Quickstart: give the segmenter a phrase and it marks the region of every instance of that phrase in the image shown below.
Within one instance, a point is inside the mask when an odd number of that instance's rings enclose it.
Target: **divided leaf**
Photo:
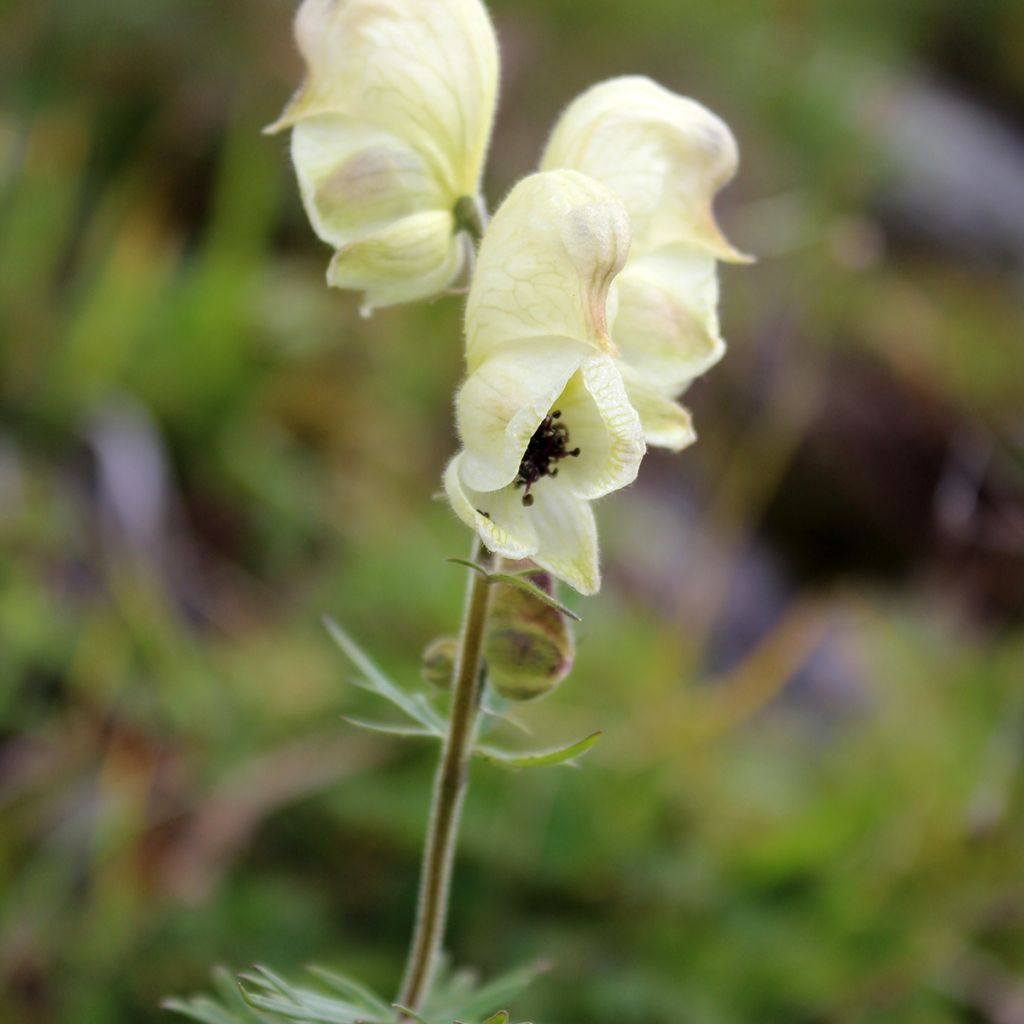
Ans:
[[[445,722],[422,694],[409,694],[385,675],[353,638],[333,618],[325,617],[324,623],[332,638],[361,676],[352,679],[356,685],[387,700],[421,727],[422,732],[404,733],[394,733],[398,735],[428,735],[443,739],[447,731]],[[388,728],[375,728],[376,724],[357,720],[355,724],[378,731],[388,731]]]
[[[321,967],[316,965],[310,965],[306,968],[312,975],[341,995],[352,997],[356,1002],[360,1002],[369,1012],[381,1015],[387,1015],[391,1008],[386,1002],[369,988],[355,979]]]
[[[394,1012],[376,996],[367,999],[360,985],[353,989],[350,984],[347,993],[355,999],[325,995],[309,989],[292,986],[265,967],[256,967],[254,972],[240,975],[240,989],[247,1003],[256,1009],[265,1011],[277,1017],[314,1024],[394,1024]],[[340,976],[335,976],[335,980],[346,981]]]
[[[532,964],[509,972],[481,986],[467,985],[467,972],[456,972],[448,979],[442,979],[427,1003],[426,1012],[430,1021],[439,1024],[455,1021],[470,1024],[504,1024],[508,1019],[507,1011],[493,1009],[507,1005],[539,976],[547,970],[549,965],[542,960]]]
[[[328,991],[319,991],[292,984],[268,968],[259,965],[240,975],[237,985],[229,972],[221,968],[215,969],[213,981],[220,999],[198,996],[185,1000],[172,997],[164,1001],[163,1007],[203,1024],[272,1024],[276,1021],[288,1020],[312,1024],[397,1024],[401,1016],[420,1024],[509,1024],[508,1011],[494,1011],[494,1006],[506,1003],[546,968],[538,964],[508,974],[482,986],[477,986],[472,971],[458,971],[442,977],[422,1014],[387,1002],[362,983],[348,976],[316,966],[307,969]]]
[[[222,967],[216,967],[212,974],[219,1001],[206,996],[194,996],[188,999],[172,997],[162,1001],[161,1007],[203,1024],[270,1024],[270,1019],[247,1004],[230,972]]]

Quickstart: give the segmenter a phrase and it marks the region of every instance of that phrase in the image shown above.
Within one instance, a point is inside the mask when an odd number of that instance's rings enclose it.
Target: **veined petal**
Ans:
[[[327,281],[331,286],[365,291],[365,308],[371,309],[433,296],[449,284],[458,274],[462,264],[464,251],[461,240],[455,233],[453,217],[449,213],[435,211],[414,214],[387,225],[378,231],[345,245],[335,253],[327,272]]]
[[[537,549],[530,556],[539,566],[551,572],[583,594],[590,595],[596,593],[600,586],[598,543],[595,519],[590,504],[561,486],[538,488],[533,506],[528,510],[537,535]]]
[[[292,135],[292,156],[305,208],[316,233],[321,239],[338,248],[370,229],[416,212],[447,209],[447,200],[422,156],[391,134],[340,115],[329,114],[304,119],[295,125]]]
[[[461,468],[464,455],[460,453],[448,464],[444,477],[446,495],[453,510],[464,523],[476,532],[491,551],[512,559],[530,558],[585,595],[596,593],[600,584],[596,525],[590,505],[565,488],[551,487],[537,493],[533,504],[528,508],[521,503],[521,492],[509,486],[491,492],[479,492],[467,486],[462,478]]]
[[[689,411],[678,403],[673,401],[651,383],[650,379],[639,374],[629,366],[622,364],[620,369],[630,403],[639,415],[647,444],[675,451],[680,451],[694,442],[696,437]]]
[[[718,258],[736,262],[749,260],[726,240],[715,221],[712,206],[715,193],[733,177],[739,160],[735,139],[725,123],[700,103],[673,93],[643,76],[626,76],[595,85],[570,104],[557,123],[541,162],[542,169],[575,168],[609,185],[621,198],[631,217],[635,253],[647,253],[665,245],[684,242],[704,248]]]
[[[611,330],[623,361],[649,380],[652,388],[668,396],[677,395],[694,379],[715,364],[724,355],[725,345],[720,336],[717,312],[718,289],[715,259],[705,252],[676,246],[631,261],[615,283],[617,306]]]
[[[445,492],[452,509],[464,523],[476,532],[491,551],[513,559],[532,557],[538,548],[537,531],[531,514],[534,510],[523,507],[520,493],[509,486],[488,492],[480,492],[468,486],[463,480],[462,471],[465,454],[460,452],[449,464],[444,475]]]
[[[498,54],[493,28],[481,0],[304,0],[295,18],[295,36],[307,68],[307,79],[270,131],[286,128],[308,117],[332,112],[382,129],[411,145],[428,161],[453,200],[462,194],[475,194],[493,120],[497,92]]]
[[[630,402],[615,360],[607,356],[591,356],[582,363],[579,373],[573,376],[555,404],[561,414],[560,421],[569,432],[568,446],[580,448],[579,457],[563,459],[558,466],[557,486],[566,487],[579,498],[591,500],[628,485],[635,479],[645,451],[644,435],[638,414]],[[557,482],[542,480],[537,485],[536,493],[553,489]]]
[[[588,353],[588,346],[563,338],[538,338],[503,347],[470,374],[456,397],[457,428],[465,449],[461,473],[469,486],[486,492],[512,483],[532,436]]]
[[[629,246],[629,222],[624,208],[609,189],[594,180],[570,170],[531,175],[515,187],[498,210],[481,243],[467,306],[467,361],[470,373],[500,346],[532,337],[560,336],[585,342],[600,351],[611,352],[605,304],[610,284],[625,262]]]

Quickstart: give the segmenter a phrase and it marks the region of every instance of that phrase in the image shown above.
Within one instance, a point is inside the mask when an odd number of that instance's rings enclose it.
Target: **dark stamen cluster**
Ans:
[[[521,501],[526,507],[533,504],[534,499],[530,491],[532,486],[544,476],[555,477],[558,472],[557,463],[562,459],[569,457],[578,457],[581,451],[579,447],[568,450],[569,430],[563,423],[558,422],[561,416],[560,410],[554,410],[551,414],[545,417],[531,438],[523,457],[514,484],[516,488],[526,488]]]

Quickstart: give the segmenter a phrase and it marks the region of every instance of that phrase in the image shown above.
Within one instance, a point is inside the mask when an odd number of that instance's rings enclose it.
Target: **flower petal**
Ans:
[[[446,209],[447,201],[422,157],[391,134],[340,115],[323,115],[306,119],[296,124],[292,134],[292,156],[305,208],[315,231],[321,239],[338,248],[354,240],[360,233],[416,212]]]
[[[613,336],[624,362],[649,379],[653,388],[668,396],[677,395],[694,379],[715,364],[724,355],[725,345],[720,336],[717,313],[718,289],[715,259],[703,252],[676,246],[632,261],[615,282],[617,304],[613,322]]]
[[[585,595],[595,594],[600,586],[598,543],[595,519],[590,505],[563,487],[537,488],[534,503],[528,510],[537,534],[538,542],[536,552],[530,556],[541,567],[549,571]]]
[[[379,231],[344,246],[335,253],[327,272],[327,283],[338,288],[365,290],[365,306],[367,310],[433,296],[447,286],[459,273],[465,255],[460,237],[455,236],[453,215],[437,211],[411,215],[386,226]]]
[[[652,384],[650,379],[639,374],[627,365],[620,365],[622,376],[630,403],[639,415],[646,442],[651,445],[678,452],[697,440],[689,411],[669,398]]]
[[[530,558],[536,552],[538,543],[537,533],[532,514],[534,510],[522,506],[521,493],[509,486],[488,492],[480,492],[466,485],[462,472],[465,455],[461,453],[451,460],[444,474],[445,491],[452,509],[465,524],[475,531],[490,550],[509,558]]]
[[[615,360],[607,356],[592,356],[584,361],[578,374],[573,377],[555,403],[561,414],[560,421],[569,431],[568,447],[581,449],[579,457],[561,460],[558,466],[557,486],[569,488],[578,498],[593,499],[625,486],[635,479],[645,451],[644,437],[639,416],[630,402]],[[556,481],[540,480],[535,493],[553,488]]]
[[[280,130],[311,116],[333,112],[382,129],[411,145],[428,161],[453,199],[463,194],[475,194],[493,120],[497,92],[498,54],[493,28],[481,0],[336,0],[303,0],[295,21],[295,36],[307,67],[307,79],[270,131]]]
[[[610,284],[628,256],[629,221],[621,202],[601,183],[570,170],[528,176],[514,188],[497,212],[481,243],[467,306],[467,362],[471,372],[498,347],[532,337],[560,336],[583,341],[602,351],[611,351],[605,306]]]
[[[632,222],[635,253],[646,253],[668,244],[684,242],[704,248],[718,258],[736,262],[749,260],[724,238],[714,218],[712,206],[715,193],[734,176],[738,161],[736,142],[726,124],[698,102],[675,94],[643,76],[626,76],[595,85],[570,104],[557,123],[541,162],[542,169],[572,168],[590,175],[610,186],[624,202]]]
[[[530,340],[502,348],[470,374],[455,399],[458,431],[466,451],[462,471],[463,480],[478,490],[492,490],[512,484],[531,438],[589,351],[585,345],[561,337]]]

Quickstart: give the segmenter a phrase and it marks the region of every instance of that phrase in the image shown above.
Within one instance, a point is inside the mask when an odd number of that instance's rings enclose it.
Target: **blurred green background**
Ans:
[[[722,319],[731,352],[689,395],[702,440],[682,456],[650,455],[635,486],[599,507],[606,587],[583,604],[577,671],[556,695],[524,714],[544,742],[606,732],[581,771],[474,769],[449,937],[454,960],[494,972],[547,955],[554,966],[512,1009],[547,1024],[1024,1023],[1024,6],[1015,1],[493,0],[504,56],[502,99],[486,187],[492,204],[533,165],[556,112],[594,79],[642,71],[710,105],[735,128],[744,162],[719,206],[729,234],[760,263],[723,271]],[[284,0],[6,0],[0,11],[0,1019],[11,1024],[157,1022],[160,996],[205,988],[210,964],[266,962],[292,975],[311,959],[358,973],[386,993],[396,985],[408,936],[434,749],[355,733],[338,716],[370,708],[319,623],[333,613],[400,679],[414,680],[420,648],[457,619],[466,533],[433,494],[454,442],[449,401],[460,374],[459,299],[358,318],[358,298],[323,287],[327,255],[303,218],[282,138],[261,137],[300,77]]]

